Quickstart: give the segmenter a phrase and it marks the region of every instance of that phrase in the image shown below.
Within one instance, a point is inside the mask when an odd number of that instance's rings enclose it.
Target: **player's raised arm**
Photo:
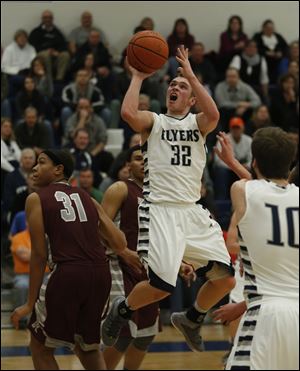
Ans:
[[[138,110],[139,98],[140,91],[142,84],[143,80],[152,75],[154,73],[142,73],[130,66],[129,66],[132,76],[131,82],[129,87],[124,98],[121,109],[121,113],[122,119],[128,123],[134,131],[141,133],[151,130],[154,120],[153,113],[149,111],[142,111]]]
[[[191,86],[197,102],[202,112],[197,115],[197,120],[199,129],[204,137],[205,136],[216,128],[220,115],[217,107],[214,101],[207,92],[195,75],[191,67],[188,57],[188,49],[185,49],[183,45],[178,49],[178,54],[176,57],[177,60],[181,65],[178,70],[186,78],[187,78]]]

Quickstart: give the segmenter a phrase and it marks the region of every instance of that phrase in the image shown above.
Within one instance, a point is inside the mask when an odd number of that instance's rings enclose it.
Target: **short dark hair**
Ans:
[[[48,149],[43,151],[40,153],[44,153],[50,158],[54,165],[58,165],[62,164],[64,168],[64,174],[67,180],[68,179],[70,178],[74,170],[74,159],[70,152],[68,150],[64,149]]]
[[[257,130],[254,135],[251,147],[253,159],[255,159],[259,170],[263,177],[269,178],[282,179],[282,178],[287,179],[288,177],[291,164],[295,157],[296,151],[296,145],[294,141],[290,139],[287,133],[280,128],[276,127],[265,127]]]
[[[141,146],[140,145],[136,145],[128,149],[126,158],[127,162],[131,162],[132,156],[135,151],[141,150]]]

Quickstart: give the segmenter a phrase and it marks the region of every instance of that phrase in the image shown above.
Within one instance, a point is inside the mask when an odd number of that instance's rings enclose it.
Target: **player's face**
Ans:
[[[142,181],[144,177],[144,163],[143,156],[141,150],[138,150],[132,153],[131,161],[129,163],[129,170],[132,176],[136,179]]]
[[[170,82],[167,93],[167,102],[168,112],[171,113],[180,115],[181,114],[185,114],[195,102],[195,98],[192,95],[192,89],[187,79],[180,77],[176,77]]]
[[[38,156],[37,164],[33,167],[32,172],[33,176],[32,174],[33,181],[35,186],[40,187],[44,187],[56,180],[60,173],[59,174],[58,166],[54,165],[52,161],[46,154],[43,153]]]

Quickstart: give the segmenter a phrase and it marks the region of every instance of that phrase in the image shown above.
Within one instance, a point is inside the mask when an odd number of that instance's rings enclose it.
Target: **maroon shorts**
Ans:
[[[74,264],[60,264],[49,274],[47,282],[41,288],[39,298],[36,303],[29,324],[29,328],[33,336],[39,341],[49,347],[55,347],[66,346],[73,349],[77,341],[83,350],[87,350],[98,349],[100,342],[100,328],[102,316],[108,301],[111,284],[111,277],[108,263],[97,265],[80,265]]]

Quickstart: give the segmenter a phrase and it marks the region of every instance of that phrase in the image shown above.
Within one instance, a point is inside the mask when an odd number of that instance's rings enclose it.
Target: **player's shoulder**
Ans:
[[[236,181],[232,184],[231,188],[231,192],[236,192],[245,191],[246,184],[250,181],[246,179],[241,179]]]
[[[119,197],[117,198],[127,197],[128,191],[128,187],[127,182],[123,181],[118,181],[114,183],[106,190],[105,195],[108,197]]]

